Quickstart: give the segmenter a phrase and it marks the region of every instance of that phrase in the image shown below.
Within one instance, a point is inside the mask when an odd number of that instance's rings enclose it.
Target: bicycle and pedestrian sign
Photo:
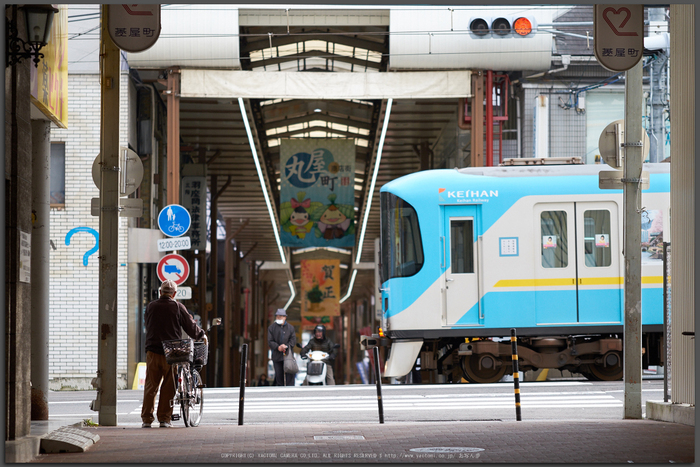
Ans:
[[[157,273],[160,281],[171,280],[179,286],[186,281],[190,272],[189,264],[183,256],[176,254],[169,254],[162,257],[157,266]]]
[[[158,218],[158,222],[159,228],[163,234],[169,237],[179,237],[183,235],[189,230],[191,223],[190,213],[183,206],[176,204],[172,204],[163,208],[160,212]]]

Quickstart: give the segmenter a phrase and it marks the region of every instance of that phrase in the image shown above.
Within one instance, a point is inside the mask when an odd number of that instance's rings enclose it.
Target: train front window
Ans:
[[[422,267],[424,260],[422,244],[417,213],[410,204],[398,197],[389,193],[384,192],[380,194],[381,206],[381,235],[382,277],[383,281],[396,277],[407,277],[416,274]]]

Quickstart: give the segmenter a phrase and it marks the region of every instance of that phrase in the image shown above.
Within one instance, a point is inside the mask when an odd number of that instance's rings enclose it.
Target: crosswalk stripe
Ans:
[[[503,408],[514,405],[512,394],[494,396],[488,400],[481,399],[477,400],[463,397],[442,400],[419,398],[397,400],[383,399],[383,408],[387,410],[449,410],[472,409]],[[318,402],[318,400],[299,403],[280,402],[261,399],[246,401],[244,407],[245,413],[290,412],[308,411],[314,409],[346,412],[356,410],[378,410],[376,398],[367,397],[360,400],[347,401],[343,406],[328,401]],[[527,408],[606,407],[620,407],[624,403],[611,395],[602,394],[588,394],[584,397],[578,396],[524,395],[521,399],[522,407]],[[204,406],[204,413],[238,413],[239,401],[221,400],[207,401],[205,395]],[[141,410],[140,405],[130,414],[139,415]]]

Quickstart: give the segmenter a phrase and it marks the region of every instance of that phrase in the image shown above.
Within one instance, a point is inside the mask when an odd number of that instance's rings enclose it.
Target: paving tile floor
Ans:
[[[32,463],[288,463],[434,463],[438,462],[483,463],[693,463],[695,451],[695,428],[687,425],[649,420],[603,420],[578,422],[562,421],[409,422],[376,424],[321,424],[301,423],[294,426],[269,424],[259,425],[203,425],[187,429],[180,421],[171,428],[109,427],[81,428],[99,435],[101,439],[86,451],[81,453],[40,454]]]

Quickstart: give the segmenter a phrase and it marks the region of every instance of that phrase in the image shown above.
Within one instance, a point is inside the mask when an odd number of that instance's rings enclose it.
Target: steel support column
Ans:
[[[470,161],[472,167],[484,167],[484,114],[483,103],[484,99],[483,72],[472,73],[472,83],[473,95],[471,109],[471,150]]]
[[[167,178],[167,195],[166,199],[168,204],[179,204],[180,194],[180,88],[180,72],[178,68],[172,68],[167,71],[167,90],[164,91],[167,97]]]
[[[485,100],[486,108],[485,125],[486,123],[486,166],[491,167],[493,166],[493,109],[493,71],[489,69],[486,73]]]
[[[224,316],[223,323],[224,327],[223,360],[222,386],[229,387],[232,385],[232,362],[231,357],[233,318],[233,292],[232,288],[233,274],[233,265],[234,261],[231,241],[234,237],[232,231],[232,218],[226,218],[226,239],[224,244],[225,252],[225,284],[224,307]]]

